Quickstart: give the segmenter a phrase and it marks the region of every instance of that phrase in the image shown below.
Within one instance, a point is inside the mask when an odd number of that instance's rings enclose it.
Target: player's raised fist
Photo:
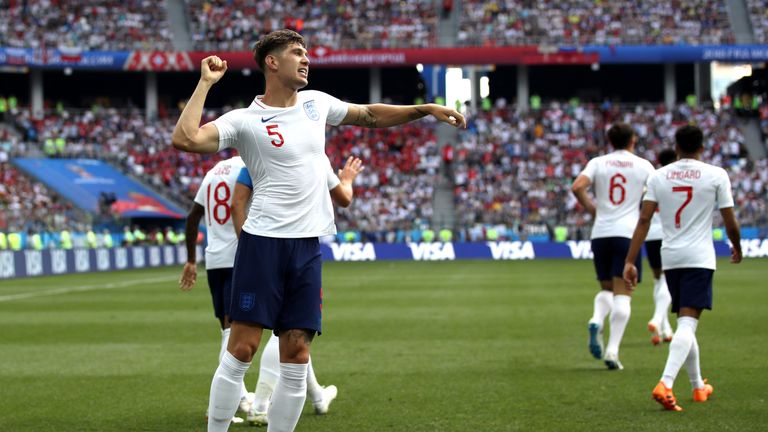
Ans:
[[[227,61],[221,59],[217,56],[210,56],[202,59],[201,72],[201,79],[210,83],[213,84],[222,78],[227,69]]]

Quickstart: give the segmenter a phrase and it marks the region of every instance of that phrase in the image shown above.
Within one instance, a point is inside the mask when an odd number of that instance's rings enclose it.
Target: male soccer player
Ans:
[[[204,216],[208,235],[208,242],[205,252],[206,256],[205,263],[215,316],[219,319],[222,337],[219,362],[226,351],[230,332],[229,310],[231,297],[231,284],[237,239],[233,226],[231,206],[236,180],[244,164],[241,158],[237,156],[217,163],[205,176],[201,183],[186,221],[185,236],[185,243],[187,251],[187,261],[184,266],[179,283],[182,290],[189,291],[196,282],[197,269],[196,258],[196,241],[200,222]],[[250,400],[242,381],[240,409],[246,412],[250,409]],[[233,422],[239,422],[243,420],[233,416]]]
[[[247,415],[247,420],[251,423],[257,425],[264,425],[268,423],[267,413],[269,401],[279,378],[279,340],[273,333],[262,351],[259,370],[259,375],[251,408]],[[352,185],[356,177],[364,168],[360,159],[353,157],[349,157],[345,164],[344,168],[339,170],[338,177],[333,173],[329,160],[328,186],[333,202],[342,207],[348,207],[351,203],[353,196],[353,190]],[[253,185],[247,168],[243,167],[240,171],[234,191],[232,204],[234,228],[239,238],[242,226],[247,216]],[[307,382],[307,394],[311,401],[316,414],[326,414],[330,404],[336,397],[338,390],[333,384],[326,387],[320,386],[314,372],[311,356],[308,363]]]
[[[594,299],[594,311],[588,325],[590,351],[595,358],[603,359],[608,369],[623,369],[619,356],[619,346],[631,312],[631,290],[626,289],[622,279],[623,259],[628,249],[634,225],[637,219],[644,185],[647,177],[655,170],[650,162],[635,155],[634,150],[637,137],[633,129],[625,123],[615,123],[608,131],[607,136],[614,152],[591,159],[572,185],[572,191],[582,206],[595,218],[591,234],[591,243],[597,277],[601,290]],[[602,336],[604,319],[610,312],[610,332],[608,345],[603,353]],[[588,188],[594,183],[594,203],[587,192]]]
[[[264,95],[256,97],[249,107],[228,112],[213,122],[200,126],[201,114],[207,92],[227,71],[227,62],[214,55],[202,60],[200,81],[183,111],[171,137],[174,147],[187,152],[212,153],[232,146],[239,151],[252,177],[255,197],[239,240],[233,277],[232,330],[227,350],[212,380],[208,431],[226,431],[239,401],[239,385],[259,345],[263,328],[273,329],[280,339],[280,375],[269,410],[269,432],[292,431],[297,423],[306,397],[306,379],[311,340],[321,329],[321,257],[318,237],[335,233],[332,205],[326,182],[325,125],[349,124],[370,127],[390,127],[431,115],[440,121],[459,127],[466,127],[465,118],[455,110],[432,104],[409,106],[348,104],[319,91],[297,91],[308,84],[309,61],[303,36],[289,30],[278,30],[262,37],[254,46],[254,56],[265,76],[266,84]]]
[[[671,303],[671,298],[663,272],[660,252],[663,235],[658,209],[652,216],[650,228],[645,243],[646,254],[654,276],[654,289],[653,293],[654,305],[654,314],[648,324],[648,328],[652,335],[651,341],[653,345],[658,345],[661,341],[668,342],[672,340],[672,331],[668,316],[668,310]],[[675,161],[677,156],[674,150],[668,149],[660,152],[658,156],[658,162],[663,167]]]
[[[649,178],[641,211],[626,259],[623,275],[628,290],[637,284],[637,268],[634,264],[649,228],[651,218],[658,206],[664,233],[661,252],[663,266],[672,299],[672,311],[678,314],[677,329],[670,344],[668,358],[660,381],[652,391],[652,397],[667,410],[682,411],[672,391],[674,381],[681,367],[685,365],[693,390],[693,401],[706,402],[713,391],[713,387],[701,378],[696,328],[703,309],[712,309],[712,281],[716,260],[712,237],[713,208],[719,208],[732,247],[731,263],[739,263],[742,259],[739,225],[735,217],[730,180],[724,169],[700,162],[703,145],[703,133],[697,126],[687,125],[679,128],[675,133],[676,149],[680,160],[660,169]]]

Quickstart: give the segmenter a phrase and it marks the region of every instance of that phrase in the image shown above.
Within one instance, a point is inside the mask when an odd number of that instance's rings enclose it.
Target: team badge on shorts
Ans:
[[[319,120],[320,116],[319,113],[316,108],[314,99],[309,101],[305,102],[304,101],[303,107],[305,112],[309,119],[315,121]]]
[[[249,311],[253,309],[255,302],[255,293],[241,293],[240,298],[240,309],[244,311]]]

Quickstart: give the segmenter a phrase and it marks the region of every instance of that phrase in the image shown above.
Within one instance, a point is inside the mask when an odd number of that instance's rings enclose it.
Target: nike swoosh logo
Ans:
[[[265,123],[275,118],[276,116],[275,114],[274,116],[266,118],[262,117],[261,119],[262,123]]]

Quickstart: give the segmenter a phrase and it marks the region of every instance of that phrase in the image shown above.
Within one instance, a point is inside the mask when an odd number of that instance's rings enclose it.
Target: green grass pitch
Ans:
[[[663,412],[649,396],[664,367],[669,345],[653,347],[645,326],[652,313],[652,283],[646,280],[635,293],[631,318],[621,348],[624,371],[609,371],[588,353],[586,327],[597,286],[590,261],[548,260],[521,262],[414,262],[326,263],[324,274],[324,334],[313,343],[313,358],[319,382],[338,385],[339,395],[327,416],[314,416],[308,403],[296,431],[425,431],[744,431],[765,430],[768,423],[768,259],[733,265],[721,260],[715,276],[715,310],[704,314],[698,330],[703,372],[716,389],[707,404],[693,404],[686,372],[681,370],[675,388],[683,413]],[[211,377],[216,366],[220,335],[212,312],[204,270],[191,294],[178,291],[178,268],[0,281],[0,431],[205,431],[204,417]],[[258,369],[255,363],[246,378],[248,388],[254,388]],[[232,431],[262,430],[237,424]]]

